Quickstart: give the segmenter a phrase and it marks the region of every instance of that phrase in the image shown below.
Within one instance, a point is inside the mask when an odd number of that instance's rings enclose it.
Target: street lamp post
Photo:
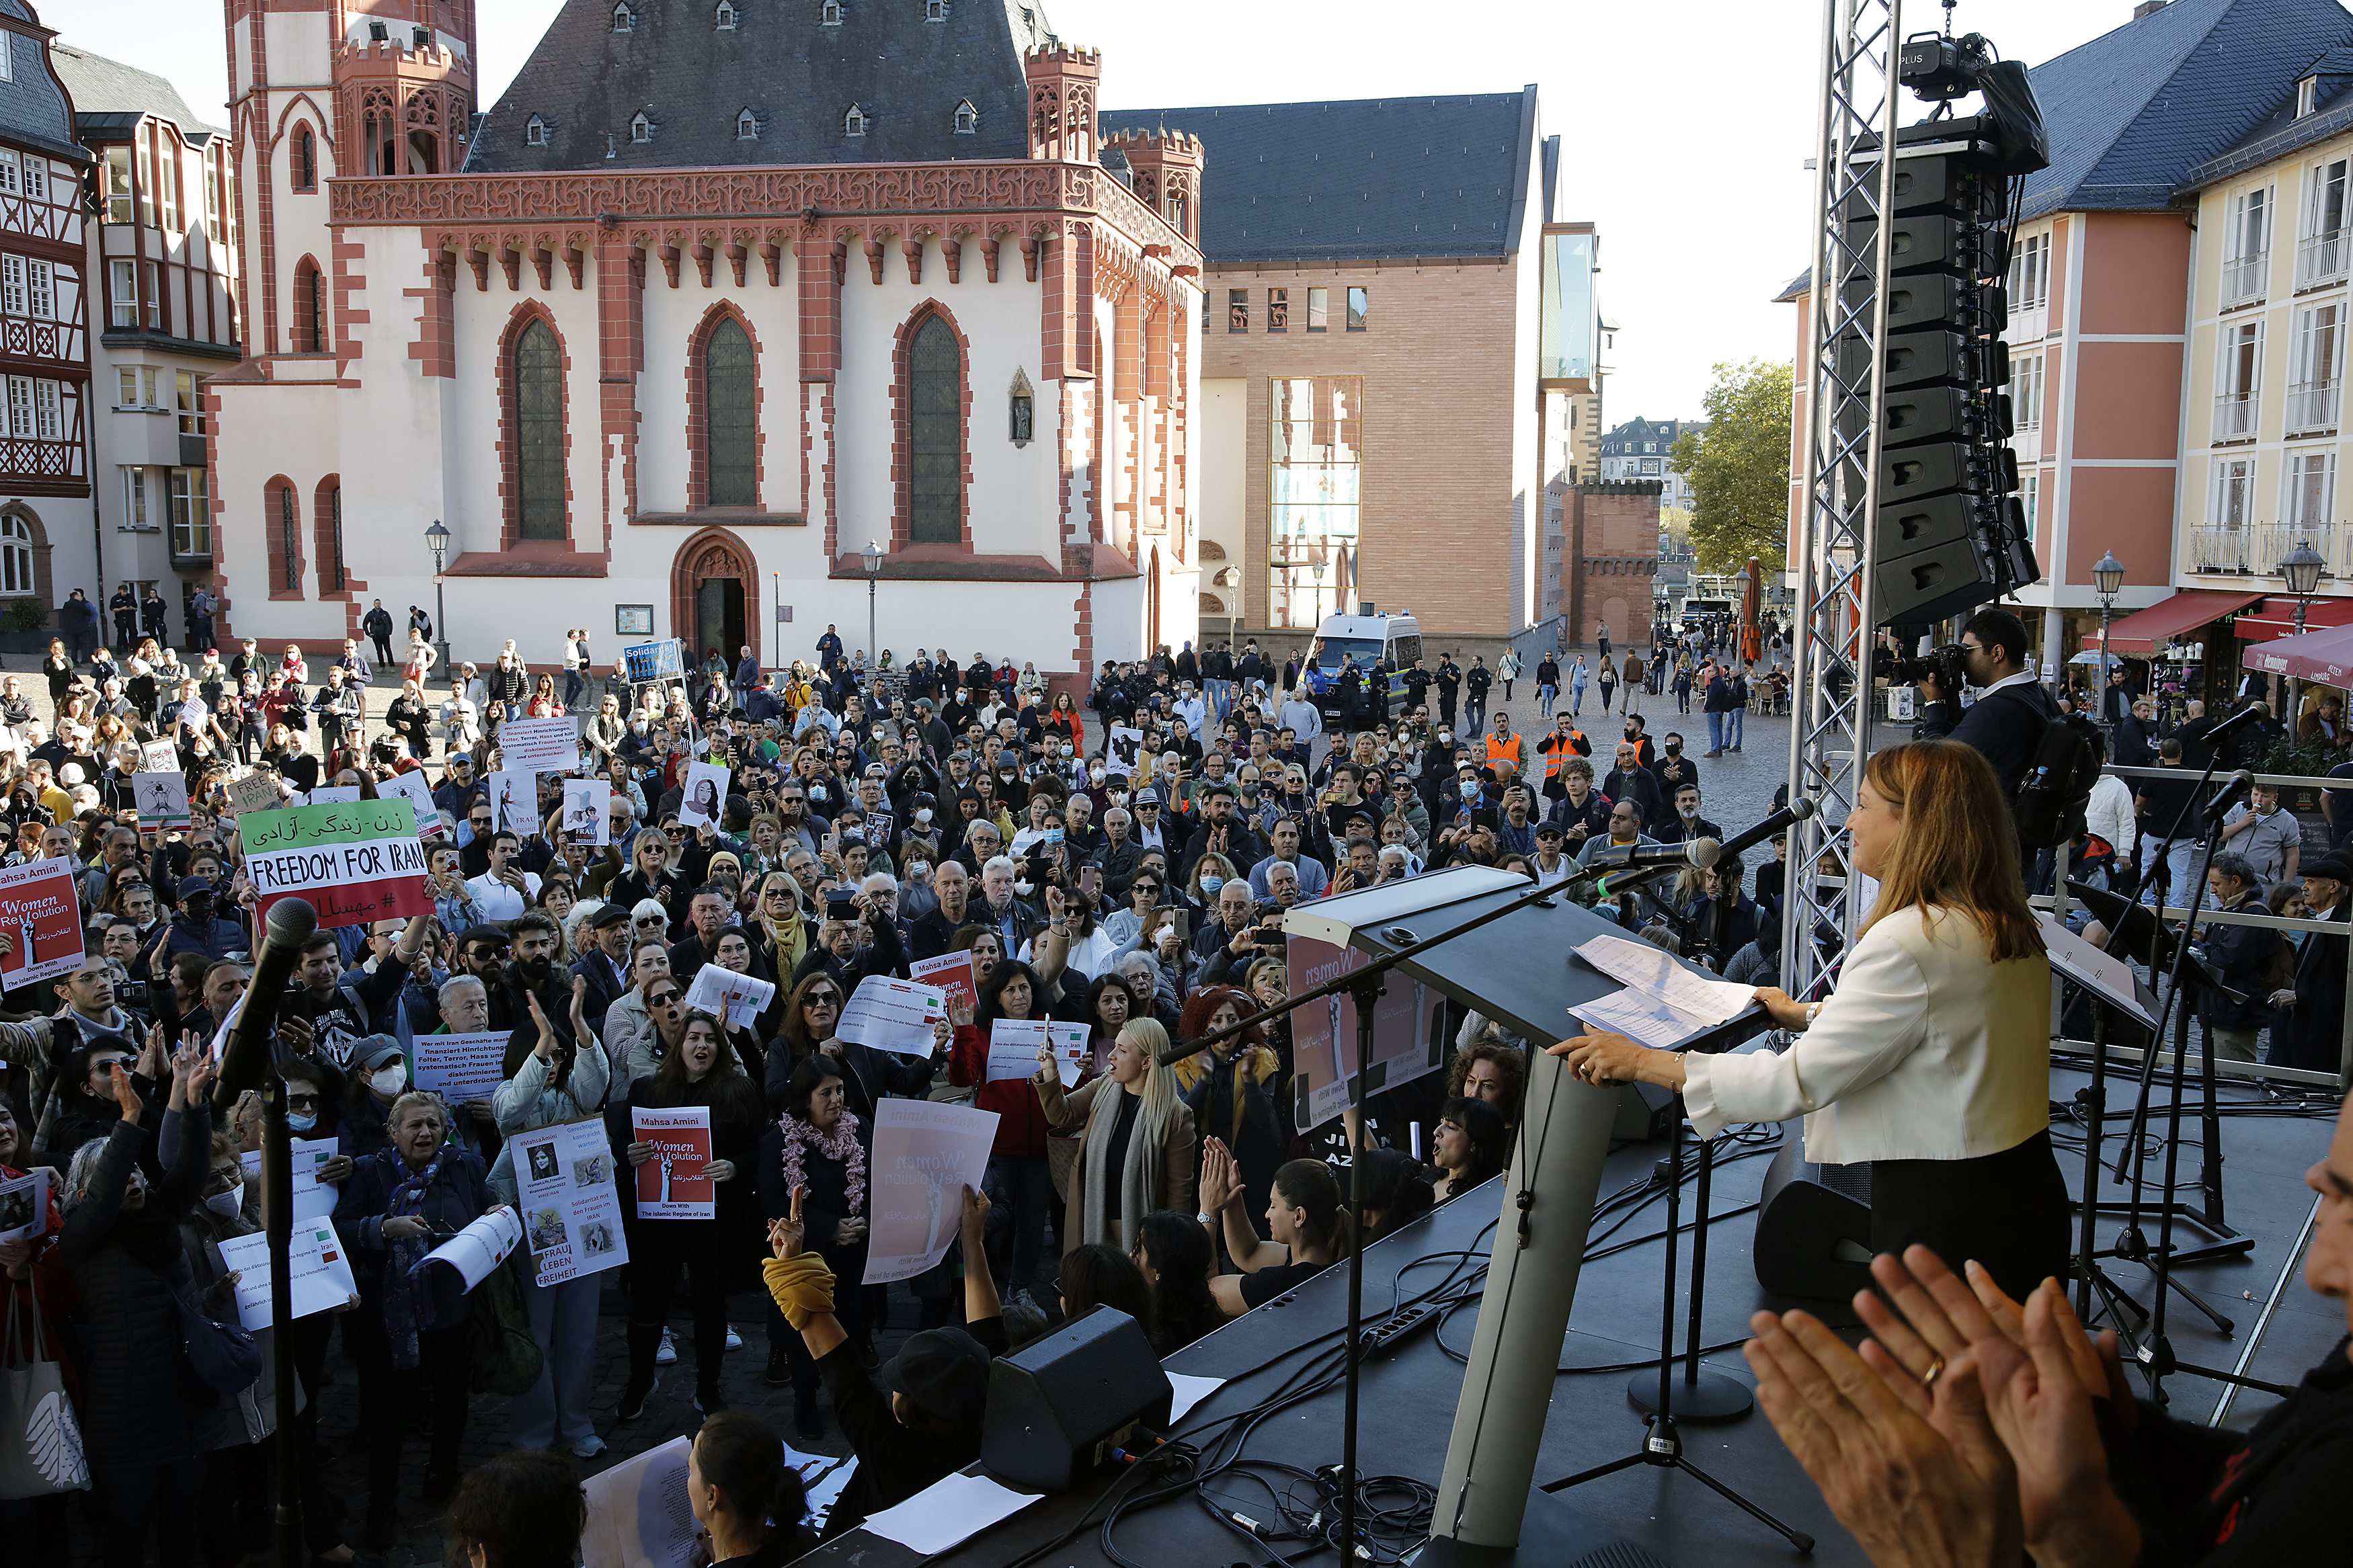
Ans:
[[[425,537],[433,558],[436,604],[435,630],[436,668],[447,679],[449,669],[449,648],[444,596],[443,576],[451,533],[438,518],[426,531]]]
[[[2113,727],[2113,721],[2106,719],[2110,673],[2109,632],[2113,603],[2124,582],[2125,569],[2110,549],[2093,570],[2095,591],[2100,602],[2102,614],[2101,669],[2098,701],[2103,721]]]
[[[2320,577],[2327,563],[2306,540],[2299,542],[2281,563],[2280,570],[2289,590],[2297,599],[2293,632],[2299,636],[2305,632],[2309,602],[2316,592]],[[2290,739],[2294,739],[2298,717],[2298,680],[2290,678],[2287,721]]]
[[[870,539],[861,552],[863,563],[870,585],[870,637],[868,647],[869,669],[880,670],[880,651],[877,633],[876,605],[877,586],[884,552],[877,543]]]
[[[1321,561],[1311,563],[1310,571],[1314,585],[1311,623],[1311,627],[1320,628],[1321,616],[1320,603],[1320,589],[1325,568]]]

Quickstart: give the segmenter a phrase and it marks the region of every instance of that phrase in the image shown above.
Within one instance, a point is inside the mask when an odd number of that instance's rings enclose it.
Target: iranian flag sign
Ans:
[[[280,898],[300,895],[315,906],[321,928],[433,913],[433,904],[425,886],[426,861],[410,801],[396,798],[313,805],[242,815],[238,823],[260,917]]]

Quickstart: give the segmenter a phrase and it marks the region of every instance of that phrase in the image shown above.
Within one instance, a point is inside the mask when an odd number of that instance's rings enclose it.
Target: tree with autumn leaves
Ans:
[[[1743,568],[1751,554],[1776,564],[1786,555],[1793,388],[1791,366],[1758,360],[1742,365],[1717,363],[1704,402],[1706,424],[1682,436],[1670,449],[1672,468],[1688,479],[1694,499],[1690,533],[1700,574],[1729,574]]]

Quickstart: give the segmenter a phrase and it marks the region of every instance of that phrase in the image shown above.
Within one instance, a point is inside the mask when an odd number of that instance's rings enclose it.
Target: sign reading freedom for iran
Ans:
[[[288,810],[245,814],[239,820],[248,873],[257,895],[257,915],[263,918],[279,899],[300,895],[314,905],[322,929],[431,913],[434,906],[425,886],[426,859],[409,800],[395,799],[307,805]]]

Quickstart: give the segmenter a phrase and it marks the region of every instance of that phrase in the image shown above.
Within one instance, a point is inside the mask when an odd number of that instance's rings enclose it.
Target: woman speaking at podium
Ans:
[[[1876,900],[1826,1000],[1807,1005],[1769,986],[1755,993],[1777,1026],[1798,1036],[1788,1051],[1715,1055],[1650,1050],[1618,1034],[1588,1034],[1549,1047],[1589,1083],[1644,1081],[1681,1091],[1693,1126],[1705,1138],[1736,1122],[1777,1122],[1804,1114],[1806,1159],[1821,1163],[1873,1163],[1872,1250],[1895,1254],[1915,1242],[1931,1247],[1955,1270],[1974,1258],[2015,1298],[2068,1268],[2067,1197],[2048,1137],[2050,964],[2021,883],[2010,816],[1990,767],[1975,749],[1947,740],[1895,745],[1870,758],[1848,826],[1854,868],[1880,881]]]

